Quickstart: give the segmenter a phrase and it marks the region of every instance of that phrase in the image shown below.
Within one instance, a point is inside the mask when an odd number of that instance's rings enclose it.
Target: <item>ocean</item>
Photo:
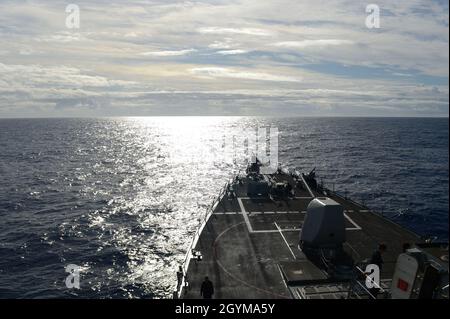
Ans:
[[[225,183],[245,166],[242,160],[245,144],[235,146],[234,154],[223,154],[225,135],[240,135],[242,130],[272,127],[279,130],[279,161],[283,167],[309,172],[315,167],[319,180],[327,185],[421,235],[434,237],[438,240],[448,241],[449,119],[413,118],[274,118],[252,117],[149,117],[141,118],[52,119],[0,119],[0,298],[170,298],[175,283],[177,268],[183,260],[198,222]],[[72,263],[80,267],[80,289],[67,289],[65,282],[68,275],[64,268]]]

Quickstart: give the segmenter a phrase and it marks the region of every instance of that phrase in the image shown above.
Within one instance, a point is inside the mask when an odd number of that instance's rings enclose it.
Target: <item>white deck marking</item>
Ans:
[[[356,227],[353,228],[346,228],[346,230],[362,230],[362,228],[357,224],[345,213],[344,214],[344,215],[351,224],[354,224],[352,225]]]
[[[237,200],[241,210],[240,214],[242,214],[245,222],[247,226],[249,233],[276,233],[280,231],[276,230],[254,230],[251,224],[249,217],[260,215],[269,214],[293,214],[295,213],[306,214],[306,211],[287,211],[265,212],[247,212],[243,203],[242,200],[248,198],[239,198],[238,196]],[[348,212],[352,212],[352,210],[344,210],[344,217],[355,227],[347,227],[345,231],[358,231],[363,229],[345,213]],[[283,229],[284,232],[297,232],[301,230],[301,228],[291,228],[287,229]],[[228,213],[214,213],[220,215],[225,215]],[[235,212],[230,212],[233,213]]]
[[[220,260],[217,255],[217,248],[218,240],[227,232],[237,226],[242,225],[243,221],[230,227],[217,236],[213,244],[214,250],[214,257],[218,266],[227,274],[235,280],[245,285],[246,286],[262,292],[266,293],[279,297],[288,299],[288,297],[276,293],[272,291],[266,290],[252,284],[243,280],[234,274],[229,270],[223,266]]]
[[[248,229],[249,233],[253,233],[253,229],[247,215],[247,213],[243,204],[241,198],[237,198],[239,205],[241,209],[241,212],[243,216]]]
[[[274,224],[280,234],[282,238],[292,255],[295,261],[297,259],[294,253],[290,247],[280,228],[275,221]]]
[[[279,231],[277,230],[253,230],[252,233],[279,233]],[[287,229],[283,229],[283,232],[299,232],[300,230],[300,228],[296,229],[292,229],[291,228]]]

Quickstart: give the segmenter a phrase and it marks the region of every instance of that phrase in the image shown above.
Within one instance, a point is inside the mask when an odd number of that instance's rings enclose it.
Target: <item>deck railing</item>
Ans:
[[[382,295],[387,295],[387,291],[383,288],[376,282],[372,279],[371,280],[372,285],[374,286],[375,290],[370,290],[372,289],[367,288],[366,284],[367,276],[366,272],[361,269],[361,268],[357,266],[355,267],[357,275],[355,279],[350,282],[349,291],[346,299],[351,299],[356,298],[360,299],[364,298],[373,299],[377,299],[378,292],[384,294]],[[363,278],[358,280],[358,277]],[[376,295],[373,294],[376,293]]]

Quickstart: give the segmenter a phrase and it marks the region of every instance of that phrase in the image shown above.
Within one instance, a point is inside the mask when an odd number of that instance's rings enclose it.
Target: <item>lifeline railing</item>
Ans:
[[[214,198],[211,205],[207,208],[204,214],[198,219],[199,223],[197,227],[192,240],[190,244],[183,262],[181,266],[183,274],[182,273],[181,282],[177,277],[177,287],[172,298],[176,299],[180,298],[183,291],[183,288],[187,288],[189,283],[187,279],[187,267],[188,269],[190,259],[194,257],[194,249],[196,245],[201,233],[207,222],[229,189],[231,185],[235,184],[236,178],[227,182],[222,188],[219,193],[219,195]],[[239,170],[236,176],[240,178],[241,174],[241,170]]]
[[[360,295],[365,295],[369,297],[369,299],[377,299],[377,296],[374,296],[372,292],[371,292],[369,288],[359,280],[356,278],[350,282],[350,285],[347,297],[347,299],[352,299],[355,295],[358,299],[363,297]],[[369,276],[371,284],[382,293],[385,294],[388,292],[384,289],[376,282],[371,278]],[[364,279],[363,278],[364,283],[366,283],[368,278],[366,272],[361,269],[360,267],[356,266],[356,270],[362,275]]]

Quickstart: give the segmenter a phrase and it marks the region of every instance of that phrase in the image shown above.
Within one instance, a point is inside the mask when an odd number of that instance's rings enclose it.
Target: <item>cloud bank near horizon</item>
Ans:
[[[79,29],[68,29],[65,24],[67,2],[59,0],[44,4],[40,1],[8,0],[0,2],[0,117],[73,116],[206,115],[263,115],[392,116],[448,116],[449,91],[448,86],[449,54],[448,2],[440,0],[422,0],[376,1],[381,10],[381,29],[368,29],[365,24],[367,3],[363,1],[331,0],[325,4],[311,1],[277,0],[268,1],[248,0],[223,1],[121,0],[73,1],[81,10],[81,24]]]

